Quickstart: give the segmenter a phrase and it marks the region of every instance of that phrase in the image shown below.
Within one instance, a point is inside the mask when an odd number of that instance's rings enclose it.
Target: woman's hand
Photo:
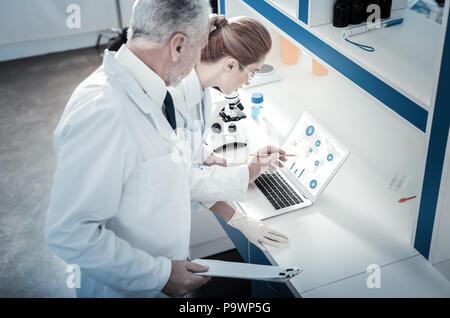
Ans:
[[[249,169],[249,183],[251,183],[263,173],[266,169],[271,168],[274,170],[278,167],[282,167],[285,166],[281,163],[287,161],[285,156],[286,152],[283,150],[274,146],[267,146],[262,148],[252,155],[252,156],[247,164]]]
[[[255,218],[245,215],[245,213],[238,209],[236,209],[234,214],[230,221],[229,220],[227,224],[241,231],[244,236],[252,243],[265,252],[266,250],[263,244],[269,245],[275,247],[279,247],[279,244],[288,244],[288,237],[284,234],[277,231],[271,228],[265,223]]]
[[[227,162],[225,158],[215,155],[214,151],[207,159],[204,163],[203,165],[208,166],[215,165],[219,165],[225,167],[227,167]]]

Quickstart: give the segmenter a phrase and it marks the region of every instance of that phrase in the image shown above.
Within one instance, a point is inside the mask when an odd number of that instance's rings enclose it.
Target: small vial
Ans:
[[[262,121],[264,118],[264,108],[263,104],[264,100],[263,95],[262,93],[253,93],[252,96],[251,100],[252,104],[251,111],[252,118],[257,121]]]

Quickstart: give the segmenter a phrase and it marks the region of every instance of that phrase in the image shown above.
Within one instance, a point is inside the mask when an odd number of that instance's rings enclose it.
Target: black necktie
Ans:
[[[173,129],[176,129],[176,123],[175,112],[174,107],[173,100],[169,92],[167,90],[166,98],[165,96],[164,103],[166,112],[169,123]]]

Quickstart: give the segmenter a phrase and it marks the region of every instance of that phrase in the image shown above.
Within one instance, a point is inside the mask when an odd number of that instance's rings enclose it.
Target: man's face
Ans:
[[[170,75],[169,82],[171,86],[177,86],[181,81],[184,78],[190,73],[195,65],[200,62],[201,56],[201,51],[204,46],[206,46],[208,39],[208,32],[205,32],[200,38],[199,40],[193,43],[188,43],[184,54],[174,66]]]

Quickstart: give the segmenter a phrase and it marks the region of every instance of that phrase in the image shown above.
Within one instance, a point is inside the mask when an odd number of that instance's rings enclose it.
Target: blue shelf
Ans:
[[[299,0],[299,21],[300,19],[303,23],[308,24],[308,16],[309,0]]]

